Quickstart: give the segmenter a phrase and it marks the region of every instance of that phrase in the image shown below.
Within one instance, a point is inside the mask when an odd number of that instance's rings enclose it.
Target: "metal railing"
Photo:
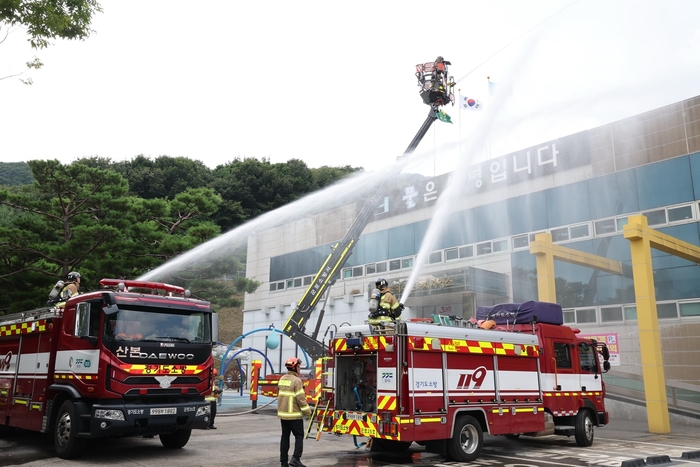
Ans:
[[[667,401],[669,410],[682,415],[696,418],[700,418],[700,386],[671,380],[666,380],[666,385]],[[645,403],[645,395],[643,379],[642,375],[615,370],[612,370],[603,376],[606,387],[607,394],[613,397],[618,396],[640,402],[643,406]]]

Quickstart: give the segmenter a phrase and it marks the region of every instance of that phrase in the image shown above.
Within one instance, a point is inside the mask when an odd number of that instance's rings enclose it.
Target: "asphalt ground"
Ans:
[[[588,448],[579,448],[572,437],[550,436],[514,440],[486,435],[482,455],[477,461],[469,463],[448,462],[437,455],[425,452],[422,447],[414,443],[407,453],[388,455],[369,452],[364,446],[355,447],[367,440],[346,435],[336,436],[324,432],[316,442],[314,429],[305,443],[302,461],[309,467],[391,467],[408,465],[446,467],[487,466],[522,467],[565,467],[574,466],[637,467],[645,465],[675,466],[680,465],[700,466],[700,427],[673,423],[671,434],[650,434],[646,422],[612,418],[609,425],[596,429],[594,445]],[[217,430],[194,430],[189,442],[183,449],[170,450],[163,447],[158,439],[134,438],[92,440],[83,456],[75,460],[63,460],[56,457],[47,435],[17,430],[0,436],[0,466],[20,465],[36,467],[89,466],[189,467],[200,466],[270,467],[279,465],[279,447],[280,427],[274,403],[263,408],[270,399],[261,399],[255,412],[251,411],[251,402],[227,392],[216,419]]]

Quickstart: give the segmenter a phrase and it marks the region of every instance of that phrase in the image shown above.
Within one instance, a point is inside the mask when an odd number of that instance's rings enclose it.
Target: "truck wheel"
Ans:
[[[575,419],[575,438],[578,446],[584,447],[588,447],[593,444],[594,434],[594,425],[589,411],[584,409],[579,411]]]
[[[86,445],[87,439],[77,437],[79,422],[73,402],[67,399],[60,407],[55,424],[54,431],[54,443],[56,454],[59,458],[66,459],[74,458],[82,453]]]
[[[410,442],[404,442],[384,439],[378,438],[373,438],[370,450],[372,452],[405,452],[409,448],[412,443]]]
[[[172,433],[166,434],[159,434],[160,440],[163,446],[170,449],[178,449],[184,447],[187,443],[190,437],[191,433],[191,429],[181,429]]]
[[[479,457],[483,444],[483,432],[481,426],[477,420],[471,416],[463,416],[457,419],[452,438],[447,440],[446,447],[447,455],[450,460],[462,462],[470,462],[475,460]]]

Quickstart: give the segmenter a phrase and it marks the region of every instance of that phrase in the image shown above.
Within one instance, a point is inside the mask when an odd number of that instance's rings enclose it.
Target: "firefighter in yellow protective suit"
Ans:
[[[205,429],[212,429],[214,430],[218,428],[214,425],[214,421],[217,413],[217,405],[221,396],[221,389],[219,386],[219,381],[218,372],[215,368],[212,371],[213,376],[212,381],[212,392],[207,396],[205,396],[205,400],[210,402],[211,411],[210,412],[210,425]]]
[[[371,324],[379,324],[385,322],[393,322],[399,319],[404,307],[390,291],[387,280],[383,278],[379,278],[375,284],[377,287],[370,298],[370,313],[368,321]],[[375,296],[378,290],[379,297]]]
[[[301,360],[296,357],[290,357],[285,364],[288,372],[280,378],[278,385],[278,416],[281,422],[282,434],[280,444],[280,461],[282,467],[305,467],[300,460],[303,450],[304,426],[302,418],[311,418],[311,409],[307,403],[302,381],[299,377],[299,372]],[[295,435],[295,445],[291,460],[289,460],[288,453],[290,445],[290,434]]]
[[[67,274],[67,281],[58,281],[50,293],[47,304],[56,304],[56,306],[61,306],[65,305],[65,301],[79,293],[81,278],[80,273],[74,271]]]

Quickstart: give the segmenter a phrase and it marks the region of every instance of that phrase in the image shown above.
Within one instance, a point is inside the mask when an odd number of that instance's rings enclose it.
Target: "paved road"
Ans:
[[[514,442],[501,437],[486,436],[483,454],[476,463],[451,463],[434,454],[425,453],[420,446],[414,444],[407,454],[390,456],[369,453],[364,447],[356,449],[351,436],[337,437],[324,432],[319,442],[312,438],[306,441],[303,462],[309,467],[362,467],[416,465],[442,467],[485,466],[550,467],[586,466],[619,467],[625,461],[668,455],[673,462],[665,465],[700,465],[700,459],[681,459],[683,453],[700,452],[700,430],[696,427],[672,426],[673,433],[666,435],[648,434],[646,423],[614,420],[608,426],[597,430],[594,445],[590,448],[578,448],[572,438],[553,436],[537,438],[522,437]],[[217,430],[195,430],[187,446],[180,450],[170,450],[163,448],[158,439],[131,438],[98,440],[92,442],[84,456],[77,460],[66,461],[56,458],[45,435],[23,432],[0,436],[0,466],[20,465],[33,467],[94,466],[116,466],[129,465],[143,467],[216,466],[269,467],[278,466],[279,423],[273,406],[258,409],[258,413],[235,414],[247,409],[230,404],[216,419]]]

